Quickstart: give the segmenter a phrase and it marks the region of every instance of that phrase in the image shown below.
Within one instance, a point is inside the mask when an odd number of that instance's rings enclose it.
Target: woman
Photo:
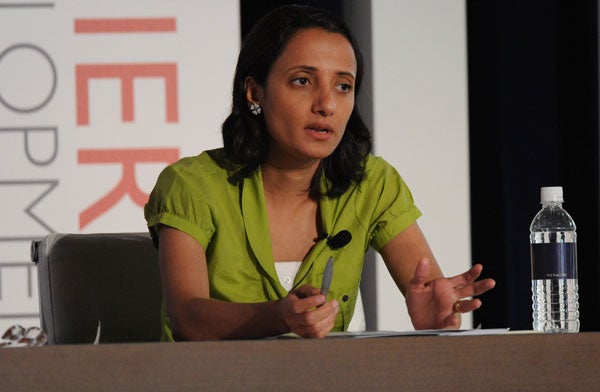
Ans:
[[[144,210],[148,225],[158,246],[165,305],[164,326],[166,340],[187,340],[257,338],[292,332],[304,337],[325,337],[329,331],[346,330],[354,312],[365,251],[371,246],[380,252],[392,277],[404,295],[414,328],[459,328],[460,313],[472,311],[482,305],[478,299],[463,299],[488,291],[495,283],[490,279],[475,281],[482,271],[479,264],[457,277],[444,278],[416,221],[420,214],[405,183],[394,169],[382,159],[369,154],[372,140],[354,105],[362,80],[362,59],[355,40],[343,21],[318,9],[298,6],[283,6],[266,15],[249,34],[241,49],[235,74],[232,111],[223,125],[224,148],[205,152],[195,157],[185,158],[163,170]],[[326,262],[332,256],[336,268],[327,298],[320,289]],[[292,266],[293,280],[286,289],[279,277],[286,266]],[[340,232],[350,232],[351,239],[340,240]]]

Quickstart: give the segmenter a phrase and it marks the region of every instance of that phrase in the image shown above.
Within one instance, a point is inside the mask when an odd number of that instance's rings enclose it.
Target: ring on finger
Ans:
[[[460,313],[461,311],[461,303],[462,302],[458,301],[453,305],[453,309],[455,313]]]

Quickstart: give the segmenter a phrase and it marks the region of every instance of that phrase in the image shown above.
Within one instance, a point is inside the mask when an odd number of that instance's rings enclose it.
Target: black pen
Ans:
[[[331,283],[333,274],[333,257],[330,257],[327,262],[324,272],[322,281],[321,290],[322,294],[327,298],[327,297]]]

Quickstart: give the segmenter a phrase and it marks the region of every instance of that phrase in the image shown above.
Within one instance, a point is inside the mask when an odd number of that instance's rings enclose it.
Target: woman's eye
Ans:
[[[338,88],[343,92],[349,92],[353,90],[353,86],[351,84],[343,83],[339,85],[338,84]]]
[[[300,77],[302,78],[298,78],[294,79],[293,83],[299,85],[303,86],[308,84],[309,82],[308,78]]]

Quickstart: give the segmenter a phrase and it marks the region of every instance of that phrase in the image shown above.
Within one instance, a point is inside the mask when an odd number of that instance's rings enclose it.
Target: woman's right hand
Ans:
[[[283,320],[293,333],[306,338],[324,338],[332,329],[339,310],[339,305],[336,299],[326,302],[326,297],[322,295],[320,290],[309,284],[306,284],[291,292],[284,298],[280,302],[280,310]]]

